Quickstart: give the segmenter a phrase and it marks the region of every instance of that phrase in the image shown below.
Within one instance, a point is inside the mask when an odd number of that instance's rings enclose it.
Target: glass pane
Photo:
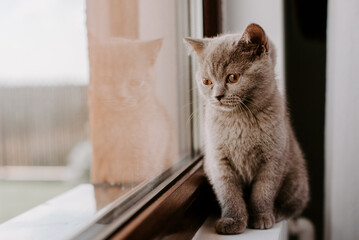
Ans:
[[[91,183],[95,185],[85,185],[63,195],[51,203],[58,203],[72,195],[81,197],[74,199],[73,206],[78,206],[76,201],[89,201],[81,205],[82,214],[68,222],[77,221],[63,232],[93,220],[104,207],[144,185],[174,165],[190,158],[192,153],[192,132],[191,100],[190,62],[181,39],[190,35],[190,9],[187,1],[163,0],[63,0],[37,1],[14,0],[0,3],[0,40],[0,63],[4,68],[0,68],[0,186],[6,197],[0,200],[2,208],[0,223],[81,183]],[[29,219],[35,218],[37,213],[33,210],[25,214]],[[12,220],[5,224],[17,223]]]
[[[183,112],[178,101],[180,93],[177,89],[189,76],[181,76],[186,79],[178,79],[178,58],[177,54],[178,42],[182,44],[177,34],[176,19],[176,1],[89,1],[87,7],[87,22],[89,41],[90,76],[89,95],[90,126],[94,157],[91,178],[94,183],[108,183],[133,186],[140,182],[147,180],[171,166],[174,162],[187,156],[190,149],[183,146],[179,151],[178,134],[180,129],[188,132],[190,122],[180,122]]]
[[[39,0],[28,1],[24,0],[0,1],[0,148],[0,187],[1,191],[0,206],[0,223],[5,221],[71,188],[80,183],[88,182],[91,157],[91,148],[89,140],[87,97],[87,85],[89,77],[85,8],[85,1]]]

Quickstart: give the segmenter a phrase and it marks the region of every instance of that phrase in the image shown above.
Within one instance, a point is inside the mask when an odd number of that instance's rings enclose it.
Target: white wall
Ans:
[[[350,240],[359,239],[359,120],[359,28],[357,23],[359,22],[359,1],[355,0],[349,0],[345,1],[337,0],[329,0],[327,40],[327,81],[326,104],[326,130],[325,142],[326,166],[325,173],[326,189],[325,198],[326,202],[325,213],[325,239],[343,239]]]
[[[277,63],[276,70],[278,82],[278,86],[280,90],[284,90],[284,39],[283,6],[283,0],[258,0],[254,1],[244,0],[222,0],[223,8],[223,28],[224,32],[242,32],[249,23],[256,23],[262,26],[268,36],[274,43],[277,49]]]

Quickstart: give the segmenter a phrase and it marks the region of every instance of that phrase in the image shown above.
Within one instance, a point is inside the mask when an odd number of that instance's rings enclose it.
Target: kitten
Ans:
[[[274,70],[275,64],[275,49],[262,28],[256,24],[249,24],[243,34],[230,34],[212,38],[198,39],[186,38],[185,41],[191,51],[195,52],[199,61],[199,68],[197,74],[197,81],[200,92],[205,100],[205,157],[204,168],[221,206],[222,216],[216,223],[216,232],[224,234],[235,234],[243,232],[247,226],[258,229],[267,229],[272,227],[274,223],[282,219],[299,215],[308,202],[309,196],[308,180],[304,158],[291,126],[284,99],[280,94],[277,87]]]
[[[162,39],[148,41],[130,40],[117,37],[98,39],[89,34],[90,83],[88,89],[89,112],[91,140],[93,148],[93,157],[91,179],[93,183],[116,183],[126,186],[133,186],[137,183],[148,179],[168,168],[176,160],[177,146],[173,123],[166,110],[160,103],[155,94],[156,79],[154,73],[154,66],[162,44]]]

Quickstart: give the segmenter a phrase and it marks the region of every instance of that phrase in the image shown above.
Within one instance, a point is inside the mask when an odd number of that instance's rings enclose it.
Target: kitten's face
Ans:
[[[120,108],[134,108],[139,104],[147,100],[148,97],[153,95],[155,80],[152,74],[155,62],[163,40],[141,41],[129,40],[116,37],[104,40],[99,39],[90,45],[92,57],[91,75],[93,80],[100,79],[100,84],[93,83],[101,91],[103,100]]]
[[[191,39],[187,40],[196,52],[198,56],[200,66],[197,75],[197,84],[202,95],[210,105],[218,109],[229,111],[236,109],[246,108],[256,103],[273,87],[274,77],[274,63],[271,54],[270,44],[265,35],[258,35],[258,31],[264,34],[264,31],[257,25],[255,25],[257,32],[248,33],[249,29],[247,28],[243,35],[237,34],[223,36],[211,39],[195,40]],[[255,35],[249,36],[250,33]]]

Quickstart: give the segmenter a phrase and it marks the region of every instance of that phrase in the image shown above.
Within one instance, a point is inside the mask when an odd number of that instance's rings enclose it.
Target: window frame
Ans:
[[[166,237],[177,239],[192,239],[196,232],[203,223],[213,209],[217,209],[214,196],[211,187],[206,179],[203,169],[203,159],[201,156],[198,162],[188,171],[175,181],[172,186],[142,211],[134,216],[127,224],[117,229],[109,238],[114,240],[119,239],[160,239]]]
[[[167,194],[171,189],[176,188],[178,182],[183,181],[184,176],[192,175],[194,172],[201,168],[202,164],[202,155],[194,159],[188,158],[178,162],[173,166],[161,174],[148,181],[141,184],[134,189],[127,195],[121,196],[102,211],[90,222],[80,229],[69,238],[74,239],[102,239],[106,238],[133,221],[133,219],[157,201],[162,196]]]

